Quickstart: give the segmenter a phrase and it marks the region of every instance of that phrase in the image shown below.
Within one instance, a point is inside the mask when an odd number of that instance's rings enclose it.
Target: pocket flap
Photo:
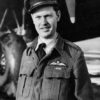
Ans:
[[[70,70],[65,66],[66,67],[60,66],[50,66],[46,68],[44,72],[44,77],[49,78],[69,78],[70,76]]]

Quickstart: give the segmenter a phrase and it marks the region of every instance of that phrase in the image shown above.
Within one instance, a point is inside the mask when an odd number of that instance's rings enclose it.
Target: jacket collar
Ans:
[[[71,56],[70,52],[67,42],[67,40],[64,40],[59,34],[58,37],[57,43],[54,49],[57,51],[59,51],[57,52],[61,55],[62,55],[66,56],[64,54],[68,53],[67,54],[70,58]]]
[[[64,45],[64,41],[62,37],[59,35],[58,34],[57,41],[56,45],[54,49],[61,55],[63,50]],[[36,47],[38,42],[38,37],[36,37],[33,41],[33,42],[30,47],[31,47],[35,50]]]
[[[58,34],[57,41],[56,45],[54,49],[56,49],[61,56],[64,46],[64,42],[63,38],[59,35]]]
[[[33,41],[33,42],[30,47],[31,47],[35,50],[36,47],[38,43],[38,37],[36,37]]]

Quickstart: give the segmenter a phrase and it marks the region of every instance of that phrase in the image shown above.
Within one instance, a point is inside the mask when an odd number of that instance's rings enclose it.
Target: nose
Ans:
[[[46,18],[44,17],[42,17],[41,24],[43,25],[47,25],[48,22]]]

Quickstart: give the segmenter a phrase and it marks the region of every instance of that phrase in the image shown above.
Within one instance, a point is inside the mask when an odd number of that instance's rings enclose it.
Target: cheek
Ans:
[[[57,19],[50,21],[51,25],[54,27],[58,26],[57,25]]]
[[[33,19],[33,24],[35,25],[39,22],[37,20]]]
[[[33,23],[35,25],[37,25],[39,22],[39,20],[35,19],[37,18],[32,17]]]
[[[46,21],[51,25],[53,25],[54,21],[55,20],[50,19]]]
[[[39,27],[39,22],[38,21],[34,21],[34,25],[35,27]]]

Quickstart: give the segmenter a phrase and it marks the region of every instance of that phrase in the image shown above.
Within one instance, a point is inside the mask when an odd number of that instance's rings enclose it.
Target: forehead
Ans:
[[[37,10],[33,13],[31,14],[35,16],[40,15],[50,14],[55,12],[54,8],[51,6],[47,6],[49,7],[43,7]]]

